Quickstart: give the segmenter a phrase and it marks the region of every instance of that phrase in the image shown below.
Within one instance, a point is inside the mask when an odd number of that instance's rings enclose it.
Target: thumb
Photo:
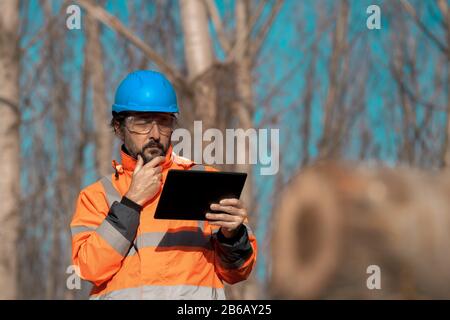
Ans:
[[[138,154],[137,161],[133,174],[138,173],[136,172],[140,171],[143,166],[144,161],[143,160],[142,156]]]

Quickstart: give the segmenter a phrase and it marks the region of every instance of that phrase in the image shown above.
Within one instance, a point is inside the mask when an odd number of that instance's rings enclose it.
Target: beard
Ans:
[[[150,140],[150,142],[145,145],[144,146],[141,151],[136,154],[136,159],[138,154],[139,155],[143,158],[144,164],[144,165],[149,162],[156,157],[161,156],[165,156],[167,151],[167,148],[166,148],[160,143],[154,140]]]

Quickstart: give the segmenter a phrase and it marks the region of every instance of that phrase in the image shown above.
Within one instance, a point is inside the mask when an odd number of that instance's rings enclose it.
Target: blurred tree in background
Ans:
[[[0,106],[2,113],[0,124],[0,135],[1,161],[7,166],[0,183],[2,209],[0,213],[0,291],[3,298],[12,299],[18,294],[17,282],[18,266],[16,252],[16,246],[19,226],[20,186],[20,135],[19,128],[20,124],[19,87],[20,68],[19,57],[19,5],[17,1],[0,2]]]

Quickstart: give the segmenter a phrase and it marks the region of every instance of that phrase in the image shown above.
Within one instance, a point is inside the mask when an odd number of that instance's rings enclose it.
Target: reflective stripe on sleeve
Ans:
[[[184,285],[174,285],[172,286],[146,286],[116,290],[102,295],[89,297],[92,300],[125,300],[123,299],[132,300],[164,300],[168,299],[179,300],[225,300],[224,288],[216,288],[204,286]]]
[[[105,175],[101,180],[102,185],[105,190],[105,192],[109,207],[110,208],[115,201],[120,202],[121,200],[121,196],[119,192],[117,191],[113,185],[110,175]]]
[[[97,234],[98,234],[107,242],[119,253],[123,256],[125,256],[129,249],[131,245],[130,241],[129,241],[118,231],[110,224],[108,220],[105,219],[102,223],[96,230]]]
[[[82,226],[75,226],[71,227],[71,233],[72,237],[78,234],[83,232],[94,231],[96,230],[96,227]]]

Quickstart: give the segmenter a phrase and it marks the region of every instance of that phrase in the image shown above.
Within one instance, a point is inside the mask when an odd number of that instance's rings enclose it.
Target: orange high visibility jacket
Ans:
[[[70,225],[72,234],[72,259],[81,278],[92,282],[94,286],[91,292],[90,299],[225,299],[223,280],[231,284],[247,279],[256,261],[257,248],[256,239],[247,223],[239,229],[237,236],[232,239],[225,238],[217,226],[213,226],[205,221],[157,220],[153,218],[160,192],[142,208],[122,195],[129,189],[136,160],[121,149],[122,165],[116,165],[116,173],[99,180],[81,191],[77,203],[76,210]],[[169,169],[189,170],[194,166],[199,166],[187,159],[177,156],[170,146],[163,164],[163,184]],[[200,166],[210,172],[215,168]]]

